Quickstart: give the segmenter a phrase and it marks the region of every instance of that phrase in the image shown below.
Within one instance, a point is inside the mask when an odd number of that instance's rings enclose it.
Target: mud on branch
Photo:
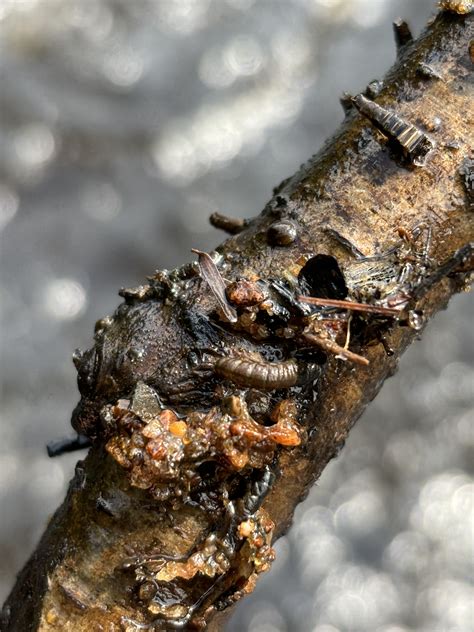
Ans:
[[[199,261],[175,270],[155,272],[146,285],[120,291],[124,301],[113,315],[97,322],[93,348],[75,356],[81,400],[73,414],[73,427],[94,444],[85,462],[78,464],[66,501],[53,518],[36,552],[21,574],[3,612],[3,630],[53,630],[218,629],[233,603],[252,590],[258,575],[269,567],[273,558],[272,542],[288,528],[294,508],[331,458],[339,452],[353,423],[396,367],[399,356],[435,311],[445,306],[450,294],[465,288],[473,265],[474,217],[473,213],[472,98],[470,42],[474,35],[472,16],[444,11],[415,42],[403,22],[396,26],[399,60],[383,82],[372,83],[364,94],[343,98],[347,117],[338,134],[294,176],[281,184],[261,214],[252,220],[238,221],[214,215],[213,224],[233,234],[213,253],[196,252]]]

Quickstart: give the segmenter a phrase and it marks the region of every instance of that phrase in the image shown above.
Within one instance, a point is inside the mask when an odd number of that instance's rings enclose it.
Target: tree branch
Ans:
[[[329,461],[339,452],[353,424],[396,367],[400,356],[434,312],[444,307],[452,294],[464,288],[472,265],[472,249],[465,244],[474,240],[472,205],[472,123],[468,122],[472,99],[470,42],[474,35],[472,15],[442,12],[417,41],[403,40],[399,59],[373,103],[365,94],[344,103],[350,112],[339,132],[296,174],[280,185],[260,216],[239,226],[212,257],[170,273],[156,272],[147,285],[120,293],[126,299],[113,316],[98,322],[93,349],[76,357],[82,398],[72,418],[75,428],[94,442],[86,461],[79,462],[65,502],[53,517],[35,553],[20,574],[2,613],[2,630],[108,630],[221,628],[233,602],[252,589],[258,575],[272,563],[271,542],[289,527],[294,510]],[[300,294],[320,300],[313,308],[299,299]],[[370,362],[354,364],[355,356]]]

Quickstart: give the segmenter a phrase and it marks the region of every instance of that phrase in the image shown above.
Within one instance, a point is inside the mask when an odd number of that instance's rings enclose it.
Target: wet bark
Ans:
[[[380,92],[366,94],[397,117],[383,124],[365,117],[347,99],[348,115],[340,130],[299,172],[278,186],[261,215],[237,227],[231,222],[235,234],[218,248],[217,271],[228,282],[244,277],[247,287],[217,298],[195,266],[155,275],[147,286],[121,293],[126,299],[113,316],[98,323],[94,349],[76,358],[82,399],[73,416],[74,426],[95,441],[85,461],[79,462],[66,499],[51,520],[40,544],[21,573],[2,613],[2,631],[176,629],[221,629],[234,601],[251,590],[259,572],[269,567],[272,555],[269,542],[288,530],[294,510],[330,460],[340,452],[351,427],[396,367],[401,354],[437,310],[444,308],[452,294],[465,288],[472,265],[472,253],[465,245],[474,240],[472,85],[474,24],[472,14],[441,13],[417,41],[401,41],[398,61],[388,73]],[[399,317],[352,312],[350,350],[371,364],[354,363],[331,352],[324,339],[343,347],[325,320],[317,320],[318,359],[299,358],[296,352],[309,346],[314,322],[302,309],[297,295],[309,295],[353,301],[399,310]],[[208,352],[252,361],[258,351],[259,375],[231,376],[235,366],[205,371],[199,365]],[[283,362],[316,365],[315,374],[301,384],[282,383],[265,388],[277,362]],[[347,335],[347,308],[329,313]],[[269,309],[251,293],[272,291],[273,305]],[[274,278],[291,292],[288,301],[269,284]],[[226,301],[237,314],[237,324],[220,309]],[[418,159],[415,134],[419,134],[425,154]],[[197,446],[206,454],[200,461]],[[206,428],[205,441],[198,429]]]

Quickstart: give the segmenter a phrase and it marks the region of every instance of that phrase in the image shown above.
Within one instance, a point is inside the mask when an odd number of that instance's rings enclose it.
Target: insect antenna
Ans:
[[[400,309],[394,308],[390,308],[374,305],[364,303],[360,303],[346,300],[319,298],[300,295],[297,298],[302,302],[321,307],[332,307],[361,312],[377,314],[395,317],[400,314]]]

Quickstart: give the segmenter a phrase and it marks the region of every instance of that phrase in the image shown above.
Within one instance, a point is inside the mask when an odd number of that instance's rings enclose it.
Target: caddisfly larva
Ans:
[[[216,374],[230,381],[239,386],[255,388],[268,391],[295,386],[299,380],[299,370],[298,363],[293,359],[281,362],[273,362],[265,361],[262,357],[257,354],[246,354],[242,353],[241,355],[221,358],[217,359],[214,365],[214,370]]]
[[[424,133],[419,128],[367,98],[364,95],[360,94],[353,98],[354,105],[359,111],[362,114],[370,120],[374,126],[382,132],[409,161],[412,164],[419,167],[424,166],[428,155],[434,147],[434,142]]]

